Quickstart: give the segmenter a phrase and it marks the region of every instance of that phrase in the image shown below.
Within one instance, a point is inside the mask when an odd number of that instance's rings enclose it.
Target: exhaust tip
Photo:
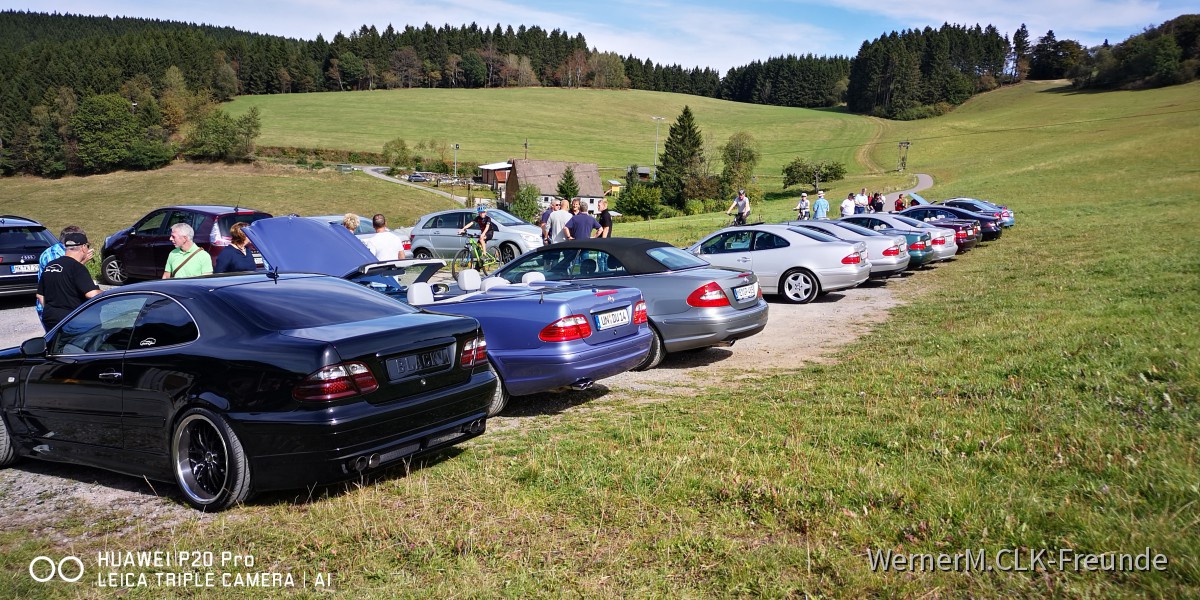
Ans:
[[[586,390],[593,386],[594,382],[593,380],[585,378],[586,379],[581,379],[573,383],[569,386],[571,389],[579,391]]]
[[[367,467],[372,469],[377,468],[380,464],[381,460],[381,456],[377,453],[372,453],[367,462]]]

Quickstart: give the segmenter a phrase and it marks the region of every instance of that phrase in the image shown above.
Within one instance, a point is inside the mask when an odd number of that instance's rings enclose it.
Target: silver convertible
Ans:
[[[493,274],[512,283],[534,280],[567,281],[601,287],[635,287],[640,289],[647,306],[648,319],[654,334],[649,355],[635,370],[649,369],[657,365],[666,353],[732,344],[736,341],[758,333],[766,327],[769,307],[762,298],[758,277],[749,271],[716,267],[693,255],[663,242],[638,238],[592,238],[564,242],[542,247],[524,254]]]

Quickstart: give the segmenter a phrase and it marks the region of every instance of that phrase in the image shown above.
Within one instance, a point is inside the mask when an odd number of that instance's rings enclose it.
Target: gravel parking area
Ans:
[[[890,310],[913,291],[914,280],[895,277],[885,284],[869,282],[853,290],[828,294],[808,305],[792,305],[770,297],[770,319],[764,332],[729,347],[669,355],[658,368],[645,372],[631,372],[597,382],[590,390],[540,394],[513,399],[501,415],[489,421],[488,428],[493,432],[537,426],[568,412],[613,409],[618,403],[628,409],[628,402],[643,403],[666,401],[731,379],[755,377],[796,368],[810,361],[828,361],[832,352],[870,330],[871,326],[886,319]],[[183,505],[172,483],[152,482],[95,469],[25,459],[14,466],[0,471],[0,497],[6,508],[0,514],[0,528],[21,524],[50,524],[75,511],[89,520],[104,519],[107,526],[139,531],[174,527],[179,523],[212,518]],[[29,300],[0,299],[0,348],[14,346],[43,332]],[[52,527],[47,530],[52,536],[64,536]],[[287,497],[307,494],[298,489]]]

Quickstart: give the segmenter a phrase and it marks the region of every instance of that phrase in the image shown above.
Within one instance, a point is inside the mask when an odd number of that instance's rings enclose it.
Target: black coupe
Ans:
[[[90,465],[147,478],[176,482],[188,503],[201,510],[222,510],[246,500],[253,492],[295,488],[350,478],[419,454],[456,444],[483,432],[496,381],[486,358],[486,344],[478,323],[472,318],[426,313],[349,282],[331,276],[255,274],[151,281],[96,295],[46,335],[0,353],[0,467],[26,457]]]

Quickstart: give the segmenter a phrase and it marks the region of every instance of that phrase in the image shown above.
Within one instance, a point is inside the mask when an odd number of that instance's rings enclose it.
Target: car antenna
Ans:
[[[277,284],[279,279],[278,267],[273,267],[267,271],[266,275]]]

